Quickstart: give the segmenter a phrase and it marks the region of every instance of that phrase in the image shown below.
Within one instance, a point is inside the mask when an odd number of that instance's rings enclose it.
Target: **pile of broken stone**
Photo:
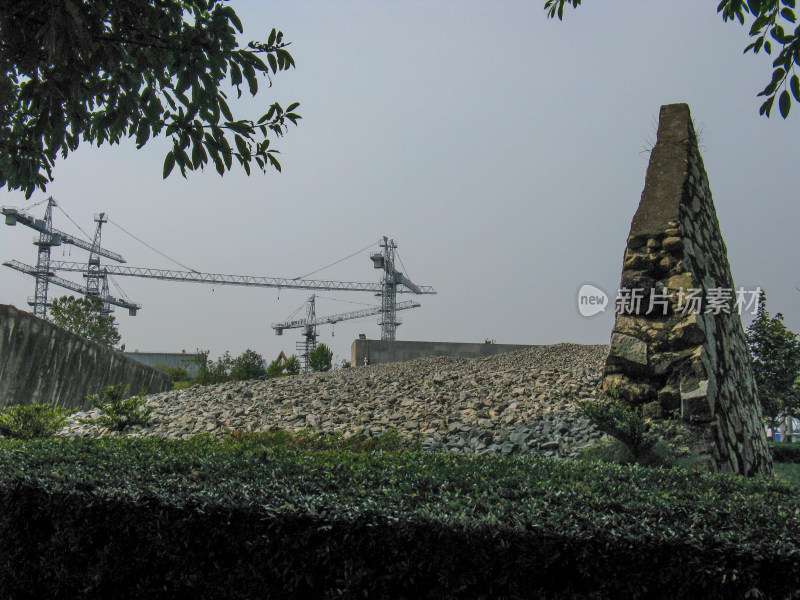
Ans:
[[[221,435],[233,431],[261,432],[275,430],[294,432],[309,429],[318,432],[373,437],[392,430],[406,440],[420,442],[425,450],[475,454],[521,455],[536,452],[547,456],[572,457],[602,436],[577,409],[576,399],[597,397],[600,391],[603,365],[609,346],[599,345],[556,344],[478,359],[443,357],[419,359],[402,363],[366,366],[287,377],[200,386],[148,396],[146,406],[152,410],[150,423],[145,427],[134,427],[119,434],[84,421],[101,415],[97,409],[73,414],[59,436],[127,435],[132,437],[155,436],[184,439],[201,432]]]

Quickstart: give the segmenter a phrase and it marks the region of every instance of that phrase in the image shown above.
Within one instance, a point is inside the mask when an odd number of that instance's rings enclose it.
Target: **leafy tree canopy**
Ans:
[[[285,373],[288,375],[296,375],[300,373],[301,366],[297,356],[293,354],[289,358],[284,364]]]
[[[117,329],[114,316],[102,314],[103,304],[99,297],[85,297],[77,299],[72,296],[64,296],[53,301],[50,311],[50,318],[53,323],[83,337],[112,348],[120,341],[121,337]]]
[[[321,342],[314,350],[310,352],[308,360],[309,365],[314,372],[322,372],[329,371],[332,366],[333,351],[325,344]]]
[[[184,178],[187,171],[201,169],[212,160],[220,175],[231,169],[234,158],[249,175],[253,160],[262,170],[281,168],[267,135],[280,136],[299,119],[296,102],[285,108],[273,103],[260,118],[250,119],[233,115],[224,89],[236,89],[239,98],[245,83],[253,96],[258,92],[259,78],[295,66],[281,32],[273,29],[265,42],[252,42],[240,48],[235,34],[244,30],[233,8],[220,0],[34,0],[22,2],[0,2],[0,63],[6,75],[0,79],[0,186],[22,190],[29,198],[37,187],[45,191],[57,154],[66,157],[82,140],[91,144],[117,143],[124,137],[135,138],[138,149],[160,133],[170,137],[173,144],[164,161],[163,174],[166,178],[177,164]]]
[[[266,370],[266,375],[270,378],[299,374],[300,370],[300,364],[297,356],[293,354],[288,359],[284,360],[280,357],[269,364]]]
[[[772,318],[766,310],[766,295],[762,293],[756,318],[747,330],[748,341],[753,358],[753,369],[763,414],[772,427],[773,431],[782,418],[791,416],[800,418],[800,387],[796,381],[800,372],[800,342],[795,334],[784,325],[782,313],[778,313]]]
[[[755,40],[747,45],[744,51],[756,54],[762,50],[771,56],[775,49],[772,78],[766,86],[758,95],[766,98],[759,110],[759,114],[769,116],[776,98],[781,116],[785,119],[789,113],[793,97],[796,102],[800,102],[800,80],[794,70],[800,63],[800,26],[796,26],[795,0],[720,0],[716,11],[722,14],[723,21],[737,21],[744,26],[748,15],[753,18],[748,35]],[[564,5],[570,5],[577,9],[582,0],[546,0],[544,7],[549,18],[563,19]]]
[[[248,349],[232,361],[230,371],[230,377],[234,380],[248,380],[258,378],[266,374],[263,357],[252,349]]]

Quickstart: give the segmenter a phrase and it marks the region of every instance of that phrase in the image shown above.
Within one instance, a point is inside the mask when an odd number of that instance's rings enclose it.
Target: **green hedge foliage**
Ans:
[[[772,456],[774,462],[783,463],[791,463],[800,464],[800,444],[794,443],[770,442],[769,445]]]
[[[0,588],[10,597],[131,598],[175,597],[222,598],[613,598],[790,597],[800,586],[800,487],[758,479],[535,457],[462,456],[404,451],[390,439],[368,445],[363,439],[321,438],[306,434],[240,435],[223,440],[201,435],[186,441],[114,438],[22,441],[0,440]]]
[[[18,439],[31,439],[52,436],[67,423],[70,411],[61,407],[51,407],[45,404],[37,404],[33,405],[13,405],[0,410],[0,435]]]

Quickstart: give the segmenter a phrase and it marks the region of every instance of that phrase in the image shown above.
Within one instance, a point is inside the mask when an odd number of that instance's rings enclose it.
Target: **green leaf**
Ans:
[[[759,110],[759,115],[765,115],[769,117],[772,106],[774,102],[775,96],[773,95],[768,98],[762,105]]]
[[[785,37],[784,33],[784,29],[780,25],[776,25],[770,30],[770,34],[774,40],[782,44],[785,43],[784,40]]]
[[[136,140],[137,148],[141,148],[146,143],[150,136],[150,129],[149,124],[145,121],[141,121],[139,124],[136,135]]]
[[[225,126],[230,129],[237,133],[250,137],[253,133],[252,127],[243,121],[234,121],[225,123]]]
[[[223,163],[220,157],[218,152],[212,152],[211,155],[217,171],[221,175],[225,175],[225,168]]]
[[[793,95],[796,101],[800,103],[800,79],[797,74],[794,74],[790,80],[790,88]]]
[[[781,116],[785,119],[788,115],[790,110],[791,104],[791,98],[788,90],[784,89],[779,98],[779,109]]]
[[[233,8],[229,6],[226,6],[219,9],[220,13],[224,14],[233,24],[236,29],[241,33],[243,32],[242,24],[236,13]]]
[[[203,148],[203,144],[195,142],[192,149],[192,161],[195,167],[204,165],[205,152]]]
[[[792,22],[792,23],[796,22],[796,18],[792,9],[790,8],[785,8],[781,10],[781,16],[788,21]]]
[[[274,74],[278,69],[277,60],[273,54],[268,54],[267,57],[270,66]]]
[[[173,151],[169,151],[166,156],[163,167],[163,179],[166,179],[172,171],[175,164],[175,157]]]
[[[225,117],[229,121],[233,121],[234,119],[233,115],[226,101],[222,97],[218,97],[219,107]]]
[[[246,143],[242,137],[236,134],[235,138],[235,142],[240,155],[244,158],[249,158],[249,150]]]
[[[240,68],[237,63],[231,61],[231,81],[232,85],[237,86],[242,83],[242,73]]]

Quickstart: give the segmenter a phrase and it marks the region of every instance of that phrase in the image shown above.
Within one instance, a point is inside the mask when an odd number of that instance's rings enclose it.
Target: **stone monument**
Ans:
[[[661,106],[657,140],[651,154],[644,190],[628,236],[610,352],[605,365],[603,387],[631,406],[640,406],[644,416],[659,419],[676,418],[688,434],[690,451],[711,470],[746,475],[771,474],[772,466],[751,366],[751,358],[740,316],[741,307],[757,301],[755,292],[735,288],[690,113],[686,103]]]

